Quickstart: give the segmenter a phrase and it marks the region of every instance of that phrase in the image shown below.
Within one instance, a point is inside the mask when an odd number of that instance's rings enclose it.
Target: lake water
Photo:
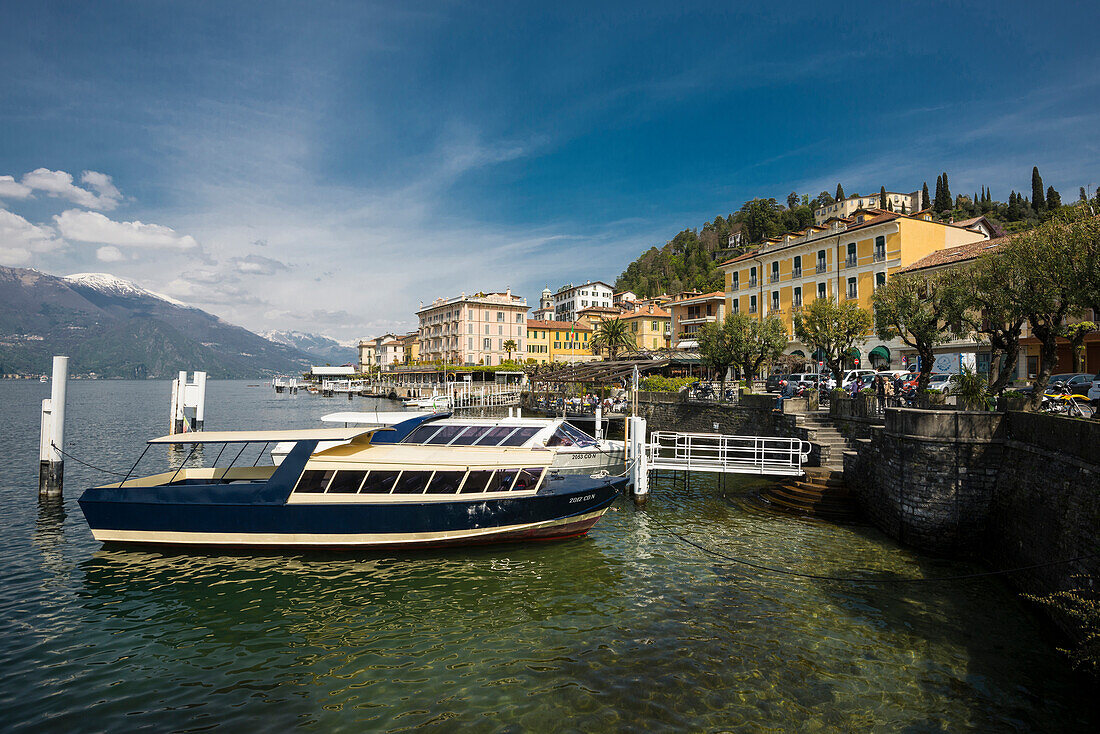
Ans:
[[[708,547],[769,564],[833,575],[876,573],[937,576],[975,570],[967,565],[921,557],[866,527],[841,527],[772,514],[755,504],[758,480],[655,480],[647,509],[621,499],[585,539],[549,544],[406,553],[224,555],[103,549],[91,538],[75,500],[84,487],[108,478],[68,460],[64,504],[40,505],[37,498],[38,407],[50,385],[0,381],[0,443],[7,458],[0,475],[0,525],[5,531],[0,573],[0,721],[6,731],[236,730],[469,731],[1095,731],[1099,720],[1040,625],[999,580],[879,587],[781,577],[740,567],[676,540],[669,527]],[[168,432],[168,382],[70,382],[66,449],[92,463],[125,472],[145,439]],[[328,411],[373,408],[374,399],[338,400],[284,395],[242,382],[208,384],[208,429],[310,426]]]

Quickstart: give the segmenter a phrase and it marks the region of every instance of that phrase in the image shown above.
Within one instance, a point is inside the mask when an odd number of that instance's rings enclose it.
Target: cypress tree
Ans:
[[[923,184],[923,187],[921,196],[920,209],[924,210],[928,209],[930,205],[929,192],[926,180]]]
[[[1083,202],[1087,202],[1087,197],[1085,187],[1081,186],[1079,190],[1079,199]]]
[[[944,193],[944,197],[946,205],[945,209],[950,209],[952,205],[952,198],[948,182],[948,177],[945,171],[942,175]]]
[[[943,186],[942,177],[938,175],[936,182],[935,195],[933,201],[933,209],[938,212],[940,211],[943,199]]]
[[[1032,196],[1031,203],[1036,212],[1042,211],[1045,207],[1043,183],[1042,179],[1038,171],[1037,166],[1034,166],[1032,176]]]
[[[838,203],[843,202],[845,198],[844,191],[840,183],[838,183],[835,198]]]
[[[1046,204],[1048,208],[1053,211],[1061,206],[1060,194],[1051,186],[1048,186],[1046,194]]]
[[[880,189],[879,202],[879,208],[884,209],[888,209],[888,204],[887,199],[886,190],[883,185]]]

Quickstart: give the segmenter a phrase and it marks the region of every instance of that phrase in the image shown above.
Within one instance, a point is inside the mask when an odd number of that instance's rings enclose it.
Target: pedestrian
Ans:
[[[875,377],[876,389],[876,396],[880,407],[885,407],[886,393],[886,381],[884,376],[880,375]]]

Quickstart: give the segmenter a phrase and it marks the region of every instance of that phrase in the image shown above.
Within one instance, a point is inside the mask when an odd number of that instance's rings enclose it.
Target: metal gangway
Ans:
[[[662,470],[683,471],[698,471],[727,474],[746,474],[770,476],[800,476],[804,474],[802,466],[809,458],[811,447],[809,442],[797,438],[756,436],[739,436],[708,433],[692,433],[659,431],[647,434],[645,418],[632,417],[627,419],[626,436],[626,459],[635,497],[641,499],[648,494],[649,472]]]

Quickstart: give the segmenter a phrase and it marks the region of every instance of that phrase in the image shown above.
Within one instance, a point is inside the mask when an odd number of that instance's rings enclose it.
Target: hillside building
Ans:
[[[554,297],[549,288],[544,288],[541,294],[538,307],[531,314],[530,318],[537,320],[553,321],[555,316]]]
[[[721,291],[703,294],[693,291],[678,294],[671,302],[668,309],[671,315],[671,329],[672,343],[676,349],[687,350],[698,350],[697,332],[705,323],[720,323],[724,320],[726,312],[726,294]]]
[[[848,197],[829,206],[817,208],[814,212],[815,223],[821,225],[831,218],[846,218],[852,216],[857,210],[864,209],[887,208],[887,203],[879,202],[880,194],[875,193],[867,196],[853,195]],[[916,214],[921,208],[921,191],[906,194],[887,191],[886,196],[891,210],[896,213]]]
[[[609,285],[600,281],[587,281],[580,285],[570,284],[559,289],[553,296],[554,302],[555,320],[571,322],[577,319],[577,312],[590,306],[611,307],[613,299],[613,288]]]
[[[670,348],[671,340],[671,313],[651,303],[623,313],[621,319],[628,323],[635,336],[635,345],[637,349],[644,351],[653,351]]]

